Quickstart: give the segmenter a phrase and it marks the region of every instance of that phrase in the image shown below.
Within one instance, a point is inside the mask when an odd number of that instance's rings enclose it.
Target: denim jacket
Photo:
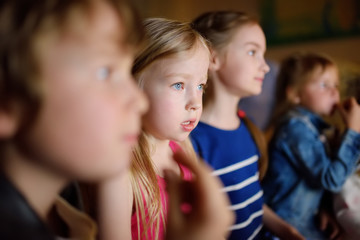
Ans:
[[[339,149],[332,149],[331,155],[326,140],[323,134],[324,130],[328,129],[329,125],[322,120],[321,117],[301,107],[297,107],[287,113],[280,123],[269,146],[269,157],[270,161],[268,171],[263,183],[265,201],[278,215],[298,229],[301,233],[309,239],[324,239],[322,234],[315,224],[315,219],[321,199],[325,191],[338,192],[341,188],[347,178],[356,168],[356,164],[360,157],[360,134],[348,129],[344,134]]]

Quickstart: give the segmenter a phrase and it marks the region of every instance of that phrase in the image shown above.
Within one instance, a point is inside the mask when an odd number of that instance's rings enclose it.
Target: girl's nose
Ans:
[[[269,72],[270,71],[270,67],[269,66],[266,62],[264,58],[262,64],[262,70],[263,70],[265,74]]]
[[[201,103],[197,102],[199,101],[192,101],[194,100],[190,101],[186,104],[186,110],[193,111],[197,110],[201,107]]]
[[[189,111],[194,111],[200,109],[202,105],[202,94],[198,93],[195,92],[197,91],[190,91],[188,95],[188,99],[186,104],[185,109]]]

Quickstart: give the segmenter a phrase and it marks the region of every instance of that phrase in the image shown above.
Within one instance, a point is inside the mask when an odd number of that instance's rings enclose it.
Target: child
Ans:
[[[1,181],[1,239],[51,239],[53,235],[45,223],[59,193],[70,180],[96,181],[109,176],[123,172],[128,164],[130,151],[140,130],[140,118],[146,107],[146,100],[133,83],[129,70],[133,53],[131,49],[139,43],[141,34],[135,33],[123,36],[125,32],[136,27],[136,20],[124,12],[130,10],[125,4],[108,1],[3,1],[1,5],[1,63],[0,88],[1,104],[0,127],[2,168]]]
[[[270,160],[269,169],[264,181],[265,200],[272,209],[281,217],[297,228],[303,235],[310,239],[328,239],[315,223],[315,218],[320,206],[320,201],[325,191],[336,192],[340,190],[346,179],[354,170],[360,155],[360,107],[353,98],[347,101],[342,105],[339,104],[339,93],[338,89],[339,79],[337,66],[330,58],[316,53],[298,53],[290,56],[282,62],[277,83],[277,97],[276,110],[273,121],[275,131],[270,143],[269,154]],[[330,126],[321,118],[332,114],[336,107],[341,112],[347,125],[347,130],[342,137],[339,149],[332,149],[328,147],[328,142],[324,133]]]
[[[165,191],[165,182],[163,178],[163,169],[170,169],[187,180],[191,180],[191,174],[188,169],[173,161],[172,153],[181,147],[190,157],[192,152],[194,162],[196,158],[190,143],[187,139],[189,134],[197,125],[202,111],[202,98],[205,85],[207,81],[207,72],[209,64],[209,50],[205,41],[189,24],[158,18],[146,20],[144,24],[146,32],[146,44],[136,58],[133,68],[133,72],[139,86],[147,94],[150,104],[149,112],[143,117],[143,132],[134,152],[131,174],[128,180],[119,180],[118,184],[125,184],[121,181],[128,181],[128,194],[124,195],[125,199],[115,201],[113,196],[111,204],[106,200],[101,205],[108,210],[102,210],[102,238],[125,239],[164,239],[164,229],[167,212],[167,197]],[[124,213],[123,209],[127,209],[122,218],[129,221],[119,225],[114,219],[114,215],[121,216],[113,212],[116,204],[120,211]],[[109,185],[100,187],[100,191],[105,195],[114,193],[117,188],[114,182],[110,188]]]
[[[264,59],[264,55],[266,48],[265,36],[257,21],[240,12],[224,11],[226,12],[209,12],[198,17],[193,23],[194,27],[206,38],[212,43],[212,56],[210,64],[208,88],[205,97],[203,116],[198,126],[191,134],[194,146],[199,155],[216,170],[213,174],[220,177],[225,187],[223,191],[227,193],[231,201],[231,208],[236,214],[236,223],[230,228],[231,232],[230,239],[259,239],[264,213],[264,222],[267,227],[282,238],[295,239],[303,239],[296,230],[277,217],[270,209],[263,205],[262,192],[259,179],[265,174],[267,161],[265,148],[266,144],[259,130],[243,115],[238,115],[237,109],[238,103],[241,98],[259,94],[261,91],[263,79],[269,68]]]
[[[141,31],[138,21],[129,5],[122,1],[69,0],[37,1],[5,0],[0,3],[0,151],[1,162],[0,185],[0,239],[54,239],[55,233],[50,230],[47,220],[50,211],[55,205],[60,206],[60,215],[73,211],[55,200],[62,188],[71,180],[100,181],[115,175],[125,175],[130,158],[131,148],[135,143],[140,130],[140,118],[147,107],[147,102],[133,82],[130,70],[134,48],[140,43]],[[169,236],[177,236],[171,239],[195,239],[208,239],[207,231],[217,234],[224,230],[219,228],[215,230],[213,221],[209,217],[225,216],[218,212],[213,212],[211,216],[203,213],[219,203],[222,210],[226,207],[224,199],[216,191],[218,185],[205,168],[188,162],[183,155],[178,155],[177,160],[189,167],[198,180],[187,186],[187,190],[192,189],[203,202],[190,217],[190,223],[199,218],[203,221],[187,232],[183,231],[189,224],[184,222],[186,216],[181,214],[174,208],[183,196],[183,192],[173,192],[181,187],[180,181],[169,173],[170,186],[174,187],[170,199],[171,214]],[[73,236],[79,239],[91,239],[90,236],[79,236],[70,224],[70,234],[63,237]],[[208,179],[211,186],[203,185]],[[206,201],[207,197],[215,197],[210,201]],[[174,227],[176,219],[179,226]]]

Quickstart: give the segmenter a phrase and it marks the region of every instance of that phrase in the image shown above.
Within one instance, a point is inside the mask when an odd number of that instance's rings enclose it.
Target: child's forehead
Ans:
[[[318,80],[321,77],[331,80],[339,81],[339,74],[337,66],[333,64],[322,65],[318,64],[313,68],[311,72],[309,72],[309,79],[310,81],[314,81]]]
[[[109,11],[106,9],[96,9],[93,13],[81,12],[73,12],[64,25],[57,29],[47,29],[39,34],[37,39],[34,42],[34,49],[35,57],[38,62],[38,67],[41,74],[54,68],[55,65],[61,65],[67,63],[67,65],[87,67],[96,67],[101,64],[122,64],[129,59],[133,59],[133,49],[127,45],[123,39],[124,31],[120,21],[115,12]]]
[[[67,23],[65,28],[64,34],[78,35],[78,37],[97,39],[102,38],[106,40],[121,40],[125,36],[123,24],[120,17],[112,7],[108,4],[102,1],[96,1],[92,7],[88,9],[76,9],[69,15]]]
[[[123,40],[125,35],[123,24],[120,17],[118,15],[110,5],[103,1],[94,1],[94,3],[87,7],[73,7],[67,14],[62,23],[56,23],[56,21],[49,20],[47,25],[45,25],[45,30],[40,34],[44,38],[57,38],[59,44],[69,43],[69,41],[76,42],[81,45],[86,45],[102,47],[118,47],[123,44]]]

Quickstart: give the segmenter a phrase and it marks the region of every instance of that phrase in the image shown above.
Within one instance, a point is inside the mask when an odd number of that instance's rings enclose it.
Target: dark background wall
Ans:
[[[337,11],[332,11],[333,17],[337,17],[339,22],[343,24],[351,20],[356,23],[358,28],[360,29],[359,13],[360,9],[360,0],[304,0],[300,1],[296,0],[136,0],[140,10],[144,17],[164,17],[186,21],[190,21],[203,12],[213,10],[238,10],[245,11],[260,18],[264,18],[264,15],[273,14],[275,18],[279,17],[277,24],[279,25],[283,24],[283,19],[289,15],[293,14],[294,18],[301,16],[303,18],[297,20],[297,23],[304,23],[302,27],[307,26],[304,21],[311,20],[318,13],[314,12],[317,8],[322,8],[327,3],[332,3],[332,7]],[[267,58],[278,61],[291,52],[299,50],[320,51],[326,53],[343,62],[348,62],[360,64],[360,34],[354,34],[346,36],[344,34],[339,36],[333,35],[328,37],[324,36],[322,38],[309,36],[305,41],[285,41],[280,44],[268,46]],[[295,39],[303,39],[304,33],[301,33],[300,24],[294,25],[294,31],[297,31],[296,27],[299,27],[299,36],[295,35]],[[354,21],[354,17],[358,18],[356,22]],[[355,6],[356,11],[353,11]]]

